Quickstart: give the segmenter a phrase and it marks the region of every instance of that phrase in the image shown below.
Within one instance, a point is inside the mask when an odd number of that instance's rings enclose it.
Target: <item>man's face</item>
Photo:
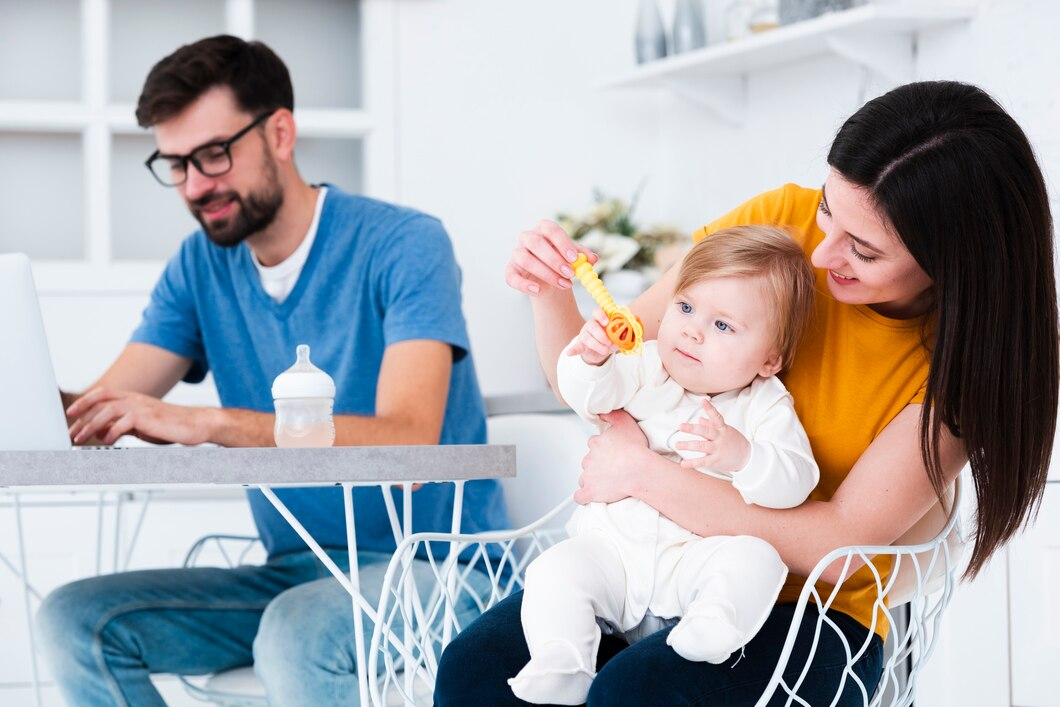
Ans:
[[[187,181],[178,187],[193,216],[199,221],[208,237],[219,246],[232,247],[267,228],[274,220],[283,202],[283,192],[275,159],[270,151],[263,132],[268,121],[256,128],[230,146],[232,168],[226,174],[214,177],[203,175],[192,163],[187,165]],[[160,153],[184,155],[208,143],[228,140],[257,118],[238,109],[232,91],[226,87],[216,87],[205,93],[178,115],[153,127]]]

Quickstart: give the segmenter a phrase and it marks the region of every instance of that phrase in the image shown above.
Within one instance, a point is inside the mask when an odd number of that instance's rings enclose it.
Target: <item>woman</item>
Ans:
[[[791,392],[821,469],[821,483],[802,507],[778,511],[744,504],[731,486],[652,454],[626,414],[613,413],[611,429],[591,441],[575,501],[612,502],[632,495],[698,535],[756,535],[775,545],[792,573],[772,615],[738,662],[719,666],[684,661],[665,644],[665,629],[628,647],[614,639],[602,647],[588,705],[755,704],[774,668],[804,576],[836,546],[892,544],[928,512],[969,461],[978,505],[974,543],[966,577],[975,577],[987,560],[1036,513],[1044,489],[1054,431],[1060,373],[1051,217],[1043,178],[1023,130],[982,90],[952,81],[907,84],[869,102],[842,125],[828,156],[829,176],[819,191],[789,185],[761,195],[696,233],[696,238],[737,223],[780,223],[796,233],[817,271],[818,301],[814,323],[782,378]],[[519,623],[520,594],[488,611],[453,642],[443,656],[435,696],[437,706],[518,704],[505,683],[528,658]],[[546,222],[522,235],[506,271],[508,285],[532,295],[541,363],[554,383],[555,360],[582,323],[572,299],[566,258],[577,248],[556,225]],[[846,579],[830,615],[853,646],[869,638],[876,589],[869,567]],[[819,647],[800,696],[811,704],[830,703],[846,655],[834,638]],[[672,271],[633,304],[652,339],[676,275]],[[869,687],[879,682],[885,626],[880,625],[855,670]],[[814,621],[807,617],[796,652],[806,652]],[[848,688],[841,704],[861,704],[860,693]],[[833,565],[823,579],[837,582],[842,568]],[[712,442],[706,437],[693,448],[708,452]]]

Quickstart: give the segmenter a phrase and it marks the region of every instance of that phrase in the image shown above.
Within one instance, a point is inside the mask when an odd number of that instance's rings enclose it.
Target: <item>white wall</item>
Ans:
[[[443,217],[453,239],[465,276],[464,301],[482,385],[486,394],[543,388],[534,348],[527,300],[504,285],[503,268],[520,232],[561,209],[579,210],[589,206],[594,186],[628,198],[643,178],[650,179],[640,211],[646,218],[663,198],[669,179],[659,146],[660,127],[652,100],[598,90],[598,84],[632,64],[634,2],[547,0],[484,2],[480,0],[399,2],[398,132],[401,200]]]
[[[632,67],[635,0],[507,0],[404,0],[396,3],[398,43],[397,81],[398,200],[442,217],[450,232],[465,275],[465,307],[483,387],[487,394],[540,388],[543,384],[534,353],[528,302],[503,283],[503,267],[520,231],[559,211],[587,207],[593,187],[626,197],[647,179],[638,215],[644,222],[671,221],[690,231],[757,193],[789,180],[813,186],[824,179],[827,148],[836,128],[862,101],[890,87],[837,58],[820,58],[749,76],[747,123],[733,127],[704,108],[674,96],[601,89],[600,84]],[[1060,170],[1060,108],[1053,78],[1060,48],[1052,33],[1060,18],[1060,6],[1048,0],[982,0],[979,15],[968,25],[924,35],[919,47],[918,76],[956,78],[976,82],[994,94],[1024,126],[1041,157],[1047,176]],[[126,341],[145,299],[134,295],[47,297],[43,307],[61,384],[72,387],[84,386],[96,376]],[[712,19],[717,19],[724,0],[709,0]],[[668,13],[673,2],[659,3]]]
[[[399,3],[398,127],[400,200],[444,218],[465,274],[465,306],[483,387],[487,394],[532,389],[543,385],[534,353],[527,300],[503,285],[503,267],[520,231],[560,210],[587,206],[593,187],[629,196],[644,179],[647,183],[639,213],[645,222],[671,221],[690,231],[757,193],[789,181],[815,186],[825,179],[828,144],[843,120],[865,101],[892,85],[832,56],[749,75],[747,121],[737,128],[700,106],[676,96],[602,89],[600,84],[632,67],[635,2],[540,0],[485,2],[481,0],[431,0]],[[1048,0],[982,1],[979,15],[967,25],[924,33],[919,44],[917,78],[953,78],[977,83],[995,95],[1023,126],[1040,154],[1047,176],[1060,170],[1060,91],[1050,89],[1060,47],[1052,33],[1060,17],[1060,6]],[[715,37],[725,0],[706,0]],[[660,5],[668,16],[673,2],[662,0]]]

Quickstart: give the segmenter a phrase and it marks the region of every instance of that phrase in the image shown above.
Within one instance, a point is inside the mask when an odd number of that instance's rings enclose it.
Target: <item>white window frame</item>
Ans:
[[[49,132],[81,135],[84,161],[85,257],[78,261],[34,261],[34,275],[41,294],[147,293],[152,288],[165,263],[161,262],[114,262],[112,250],[111,215],[112,170],[111,165],[112,137],[122,135],[140,135],[146,132],[136,124],[133,104],[108,102],[109,32],[110,0],[80,0],[82,42],[81,57],[83,91],[81,101],[38,101],[0,100],[0,132]],[[398,200],[395,148],[396,0],[361,0],[363,109],[295,109],[300,136],[362,139],[364,194],[386,200]],[[225,32],[249,39],[254,37],[255,0],[225,0]]]

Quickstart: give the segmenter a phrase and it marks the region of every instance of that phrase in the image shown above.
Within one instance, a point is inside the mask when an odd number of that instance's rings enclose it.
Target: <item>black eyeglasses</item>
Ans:
[[[178,186],[186,182],[189,161],[203,176],[216,177],[224,175],[232,169],[231,147],[234,143],[275,113],[275,109],[261,115],[240,131],[226,140],[208,143],[197,148],[186,155],[163,154],[156,150],[144,163],[159,183],[168,187]]]

